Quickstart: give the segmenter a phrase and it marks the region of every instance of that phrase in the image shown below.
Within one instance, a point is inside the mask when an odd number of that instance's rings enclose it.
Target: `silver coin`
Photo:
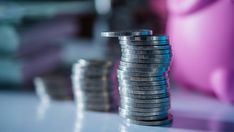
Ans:
[[[153,81],[141,81],[141,82],[125,80],[118,79],[120,86],[128,88],[129,87],[150,87],[159,86],[166,85],[168,84],[168,80]]]
[[[126,58],[130,58],[143,59],[168,59],[172,57],[172,55],[170,54],[156,55],[151,55],[143,54],[145,55],[140,54],[142,55],[134,54],[128,54],[122,53],[122,55],[121,56]]]
[[[121,96],[121,100],[122,102],[126,102],[141,103],[148,103],[149,104],[154,103],[158,103],[169,102],[170,101],[170,97],[165,98],[151,99],[142,99],[132,98]]]
[[[141,103],[133,102],[129,102],[122,100],[120,100],[121,105],[127,105],[132,107],[141,108],[150,108],[163,107],[171,105],[170,104],[170,102],[165,102],[151,103]]]
[[[144,112],[142,113],[151,112],[162,112],[167,111],[171,108],[169,107],[162,107],[148,108],[141,108],[133,107],[126,105],[121,105],[120,107],[129,111]]]
[[[170,98],[166,98],[154,99],[146,99],[148,100],[143,99],[139,99],[133,98],[135,99],[131,98],[127,98],[121,97],[121,102],[127,102],[136,103],[151,104],[161,103],[165,102],[165,103],[170,101]]]
[[[147,72],[132,72],[126,71],[119,69],[117,71],[118,74],[126,74],[130,76],[158,76],[166,74],[167,73],[161,73],[155,72],[157,73]]]
[[[153,83],[149,84],[130,84],[125,82],[123,83],[119,82],[119,87],[128,89],[137,90],[143,90],[147,91],[158,90],[168,88],[170,88],[168,83],[166,82],[165,82],[161,84],[156,84],[155,86],[155,83],[151,84]],[[148,90],[147,88],[148,86]]]
[[[147,116],[160,115],[169,114],[168,111],[158,112],[139,112],[127,110],[119,107],[119,112],[126,113],[128,113],[128,115],[139,116]]]
[[[119,84],[121,84],[123,86],[139,86],[137,87],[146,86],[155,86],[160,85],[158,86],[164,85],[168,83],[168,80],[153,81],[143,81],[139,82],[135,81],[131,81],[118,79],[119,80]]]
[[[119,76],[126,77],[131,77],[146,78],[152,78],[157,77],[155,78],[160,77],[164,77],[165,79],[169,79],[167,73],[161,73],[163,74],[154,73],[154,72],[152,73],[156,76],[152,76],[146,73],[147,74],[140,72],[135,72],[136,73],[141,73],[145,75],[136,76],[138,75],[135,75],[130,73],[134,73],[134,72],[124,71],[120,72],[119,71],[117,75]],[[149,71],[148,73],[150,73]]]
[[[155,86],[155,89],[154,87],[153,89],[154,86],[150,86],[149,84],[149,87],[152,87],[149,89],[147,89],[148,86],[135,86],[138,87],[140,88],[134,88],[136,87],[133,85],[119,85],[120,90],[121,89],[125,89],[129,91],[144,91],[148,92],[153,91],[157,91],[168,90],[169,92],[169,87],[167,85]],[[155,93],[158,94],[168,94],[166,93]],[[122,94],[126,94],[129,92],[125,93],[120,93]],[[122,92],[121,90],[120,92]],[[153,94],[152,92],[151,94]]]
[[[132,107],[143,108],[148,108],[163,107],[171,105],[170,104],[170,102],[164,102],[160,103],[148,104],[141,103],[129,102],[125,102],[121,100],[120,99],[120,103],[123,105],[128,105]]]
[[[161,54],[170,54],[168,53],[172,54],[171,49],[161,50],[156,50],[158,49],[154,50],[156,49],[148,50],[141,50],[127,49],[123,48],[125,49],[121,49],[122,54],[123,53],[130,54],[150,54],[154,55]]]
[[[138,77],[130,76],[126,75],[118,74],[118,78],[122,80],[135,81],[158,81],[167,79],[168,78],[163,76],[151,77]]]
[[[127,49],[140,50],[170,50],[171,48],[171,46],[169,45],[164,45],[160,46],[162,45],[158,46],[147,46],[149,45],[145,46],[134,46],[130,45],[132,46],[128,45],[121,45],[122,50],[123,49]]]
[[[154,90],[150,91],[149,90],[147,91],[141,90],[142,91],[137,90],[139,91],[134,90],[130,90],[125,88],[119,88],[120,91],[123,92],[131,94],[161,94],[169,92],[168,91],[168,89],[156,90],[158,91]]]
[[[119,65],[120,68],[124,67],[122,68],[127,69],[147,69],[149,71],[153,69],[154,70],[164,70],[168,71],[170,67],[168,64],[148,64],[148,67],[147,64],[140,64],[134,63],[130,63],[126,65],[125,65],[121,63]],[[127,62],[126,62],[124,63],[129,63]]]
[[[128,113],[123,113],[119,112],[120,116],[124,118],[128,118],[134,120],[142,120],[146,121],[155,120],[161,120],[169,118],[168,117],[168,115],[171,115],[169,114],[161,115],[147,116],[133,116],[126,114]]]
[[[127,105],[132,107],[141,108],[150,108],[163,107],[170,106],[170,102],[166,102],[156,103],[149,103],[151,104],[145,103],[141,103],[131,102],[127,102],[120,100],[121,105]]]
[[[139,86],[141,87],[137,86],[125,85],[119,85],[120,87],[131,90],[136,90],[141,91],[139,90],[146,91],[154,91],[155,89],[155,91],[164,89],[168,89],[169,88],[168,84],[164,84],[166,85],[154,86],[155,85],[149,86]]]
[[[153,94],[162,94],[160,93],[155,93],[158,92],[165,91],[163,93],[167,91],[168,91],[168,87],[165,85],[160,86],[160,88],[155,88],[151,90],[152,89],[146,89],[148,90],[142,89],[144,90],[135,89],[133,85],[132,88],[130,84],[130,87],[123,87],[127,85],[119,85],[119,90],[126,91],[128,93],[130,93],[135,94],[132,92],[136,92],[137,94],[138,90],[140,94],[142,92],[140,91],[145,91],[146,93],[144,94],[148,93]]]
[[[142,30],[130,31],[122,31],[108,32],[110,31],[105,32],[101,32],[101,36],[104,37],[113,37],[128,36],[145,36],[152,35],[153,33],[153,31],[152,30],[144,29],[140,29]]]
[[[145,95],[137,94],[133,94],[125,93],[120,91],[119,93],[122,98],[123,96],[127,98],[138,99],[152,99],[165,98],[169,98],[170,96],[170,94],[169,93],[159,94],[153,94]]]
[[[169,42],[167,40],[165,41],[166,40],[162,41],[129,41],[123,40],[125,41],[120,40],[119,43],[122,45],[134,45],[138,46],[139,44],[139,46],[143,45],[147,45],[151,46],[156,45],[154,46],[159,45],[169,45]]]
[[[167,67],[170,65],[168,64],[145,64],[131,63],[122,61],[121,60],[119,65],[122,66],[127,67],[142,68],[160,68]]]
[[[133,67],[135,68],[130,67],[126,67],[119,65],[119,69],[123,71],[134,72],[142,72],[147,73],[148,72],[155,73],[159,73],[163,72],[164,73],[168,71],[168,67],[156,68],[137,68]]]
[[[144,59],[132,58],[128,58],[121,56],[121,60],[125,62],[139,63],[152,64],[165,64],[166,63],[167,64],[171,62],[171,58],[162,58],[148,59]]]
[[[153,120],[149,121],[137,120],[133,120],[128,118],[127,117],[126,122],[135,124],[139,125],[152,126],[162,126],[166,125],[171,124],[173,120],[172,116],[170,117],[169,115],[168,119],[162,120]]]
[[[157,65],[161,66],[161,68],[168,68],[171,64],[172,58],[156,58],[144,59],[131,57],[121,56],[121,60],[124,62],[130,63],[145,64],[150,64],[148,65],[153,64],[159,64]],[[155,69],[160,67],[148,67],[148,69]]]
[[[125,40],[130,41],[168,41],[169,39],[169,37],[167,36],[131,36],[133,37],[125,36],[121,36],[119,37],[118,37],[120,41],[127,41]]]

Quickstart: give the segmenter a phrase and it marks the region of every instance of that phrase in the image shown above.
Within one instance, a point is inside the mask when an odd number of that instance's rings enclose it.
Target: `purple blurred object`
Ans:
[[[221,100],[225,102],[234,103],[234,45],[233,34],[234,30],[233,19],[233,7],[234,3],[233,0],[167,0],[167,6],[169,10],[169,16],[167,29],[173,49],[173,56],[172,73],[175,81],[186,88],[198,90],[210,94],[214,94]]]

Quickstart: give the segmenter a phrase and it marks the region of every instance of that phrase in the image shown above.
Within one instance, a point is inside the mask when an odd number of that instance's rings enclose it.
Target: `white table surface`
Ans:
[[[207,131],[234,132],[234,106],[222,103],[211,97],[204,96],[197,93],[193,93],[176,89],[173,89],[171,93],[171,100],[172,108],[171,110],[174,116],[173,126],[169,128],[161,127],[143,126],[131,124],[125,125],[117,113],[88,112],[79,112],[76,110],[75,103],[71,101],[60,101],[43,102],[37,97],[35,93],[17,92],[10,92],[0,91],[0,132],[182,132]]]

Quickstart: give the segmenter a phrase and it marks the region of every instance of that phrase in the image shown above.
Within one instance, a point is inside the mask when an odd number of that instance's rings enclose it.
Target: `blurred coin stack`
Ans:
[[[118,37],[121,48],[122,54],[120,63],[118,71],[119,89],[120,97],[120,105],[119,110],[120,116],[124,118],[128,122],[140,125],[158,125],[162,126],[166,125],[170,125],[172,121],[172,116],[169,112],[170,106],[170,95],[168,89],[169,87],[167,73],[169,69],[170,64],[172,55],[171,51],[171,47],[167,36],[153,36],[152,30],[138,30],[140,31],[118,32],[103,32],[101,36],[108,37]]]
[[[111,61],[107,60],[90,60],[80,59],[82,60],[78,60],[78,62],[73,65],[73,71],[72,79],[73,87],[73,91],[77,105],[78,110],[79,109],[85,110],[102,111],[110,111],[114,110],[115,106],[113,96],[113,91],[111,81],[112,65],[113,65]]]
[[[34,83],[36,90],[37,95],[43,100],[49,99],[54,100],[71,100],[73,99],[72,95],[72,91],[70,85],[70,81],[68,77],[60,76],[51,76],[47,75],[49,76],[37,77],[34,79]]]

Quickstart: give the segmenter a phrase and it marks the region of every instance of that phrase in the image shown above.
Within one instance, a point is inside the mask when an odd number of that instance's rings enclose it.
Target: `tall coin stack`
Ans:
[[[121,48],[122,54],[118,72],[118,73],[120,100],[119,114],[129,123],[141,125],[159,126],[170,125],[172,121],[172,116],[169,112],[170,106],[170,95],[168,89],[169,87],[168,76],[167,76],[171,60],[172,55],[171,51],[171,47],[167,36],[152,36],[153,32],[150,30],[140,30],[138,31],[114,32],[102,32],[102,37],[118,37]]]
[[[72,77],[73,91],[76,103],[77,103],[77,108],[80,109],[84,110],[103,111],[111,111],[114,109],[113,94],[111,83],[111,78],[112,62],[107,60],[90,60],[80,59],[82,60],[78,60],[78,62],[73,65],[73,73]]]

